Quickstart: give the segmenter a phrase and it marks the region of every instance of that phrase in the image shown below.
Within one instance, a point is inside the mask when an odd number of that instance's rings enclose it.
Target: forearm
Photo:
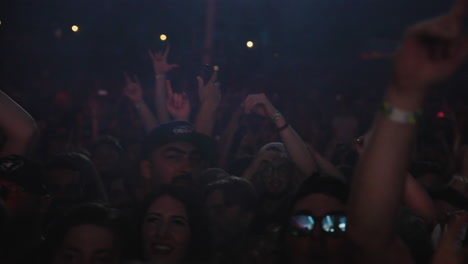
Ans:
[[[328,176],[335,178],[344,182],[348,181],[347,180],[335,166],[327,160],[319,153],[315,151],[314,150],[313,156],[315,161],[317,165],[320,169],[323,172]]]
[[[228,164],[228,160],[234,138],[235,135],[238,130],[239,126],[239,121],[242,111],[242,109],[238,108],[233,114],[226,128],[222,134],[219,141],[220,164],[221,168],[227,168]]]
[[[404,196],[404,201],[407,206],[412,209],[415,210],[418,215],[424,220],[426,224],[430,225],[434,224],[436,216],[435,208],[431,199],[427,193],[411,175],[407,173],[406,180]]]
[[[155,96],[155,107],[157,119],[158,119],[160,123],[163,123],[168,122],[171,120],[166,105],[167,96],[166,85],[166,77],[163,75],[156,75]]]
[[[149,108],[144,101],[140,101],[142,102],[135,103],[135,107],[138,113],[138,114],[142,121],[146,132],[148,132],[155,128],[157,126],[157,122],[153,114]]]
[[[196,131],[203,134],[210,136],[212,136],[215,120],[215,114],[217,107],[217,106],[209,104],[205,104],[203,102],[196,117],[195,124]]]
[[[29,151],[35,140],[38,135],[38,129],[35,120],[20,106],[9,97],[2,91],[0,91],[0,126],[6,137],[6,142],[2,150],[0,155],[4,156],[12,154],[16,154],[20,155],[25,154]]]
[[[303,172],[305,176],[308,176],[317,170],[316,169],[315,164],[312,157],[305,144],[301,138],[290,125],[287,128],[283,129],[279,132],[281,138],[287,151],[295,165]],[[277,128],[282,129],[287,123],[283,115],[281,117],[274,121]]]
[[[353,183],[350,199],[349,228],[350,237],[361,247],[369,249],[381,250],[395,242],[397,237],[395,224],[398,210],[402,204],[407,172],[407,164],[412,146],[415,138],[416,126],[412,124],[400,123],[378,116],[375,122],[372,134],[360,160]],[[385,101],[398,108],[408,111],[414,111],[421,108],[421,96],[399,95],[390,89]]]

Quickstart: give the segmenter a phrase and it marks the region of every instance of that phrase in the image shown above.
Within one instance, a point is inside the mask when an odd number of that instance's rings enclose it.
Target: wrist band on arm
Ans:
[[[282,116],[283,115],[279,112],[277,110],[271,119],[274,121],[275,121],[279,120]]]
[[[421,115],[421,111],[407,111],[397,108],[394,106],[388,103],[384,102],[381,107],[380,113],[385,118],[398,123],[409,124],[415,125],[419,120]]]
[[[287,123],[286,124],[278,128],[277,129],[278,132],[280,132],[287,129],[290,125],[291,124]]]
[[[157,79],[162,79],[166,77],[166,75],[162,74],[160,75],[156,74],[155,77]]]

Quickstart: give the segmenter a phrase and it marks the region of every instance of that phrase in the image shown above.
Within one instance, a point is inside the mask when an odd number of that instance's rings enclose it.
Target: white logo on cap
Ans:
[[[183,134],[192,133],[194,129],[192,128],[194,127],[188,126],[181,126],[174,128],[173,131],[175,134]]]

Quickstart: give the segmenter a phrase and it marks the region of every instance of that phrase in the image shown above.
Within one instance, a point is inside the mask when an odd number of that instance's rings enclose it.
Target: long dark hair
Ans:
[[[168,196],[182,203],[185,207],[188,217],[189,226],[191,234],[187,256],[185,258],[185,263],[208,263],[211,259],[210,253],[211,251],[211,241],[206,217],[201,202],[200,197],[188,189],[180,186],[170,185],[162,185],[156,187],[145,199],[141,205],[138,220],[140,234],[145,216],[149,208],[154,202],[163,197]],[[140,255],[143,256],[143,245],[139,245],[141,250]],[[140,238],[140,244],[142,243],[142,238]]]
[[[70,209],[64,214],[55,219],[49,227],[44,236],[45,238],[41,252],[41,263],[51,263],[55,255],[62,244],[69,231],[74,227],[82,225],[92,225],[104,228],[108,230],[113,234],[115,241],[118,246],[119,257],[123,260],[130,259],[134,254],[133,248],[131,247],[133,239],[131,230],[129,228],[131,223],[117,210],[99,204],[91,203],[77,206]]]

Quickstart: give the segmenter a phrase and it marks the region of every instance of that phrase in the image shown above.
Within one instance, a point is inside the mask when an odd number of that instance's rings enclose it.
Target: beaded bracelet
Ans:
[[[271,119],[274,121],[275,121],[279,120],[282,116],[282,114],[281,113],[277,111],[276,113],[275,111],[275,113]]]

